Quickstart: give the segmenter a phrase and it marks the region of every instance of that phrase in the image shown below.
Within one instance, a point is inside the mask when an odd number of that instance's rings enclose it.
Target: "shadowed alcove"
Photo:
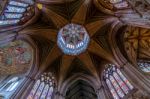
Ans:
[[[76,82],[71,85],[68,89],[66,94],[66,98],[64,99],[98,99],[96,93],[94,89],[90,84],[85,81],[81,80],[77,80]]]

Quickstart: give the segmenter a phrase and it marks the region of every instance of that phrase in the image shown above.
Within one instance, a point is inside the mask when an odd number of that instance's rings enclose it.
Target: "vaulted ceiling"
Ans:
[[[111,34],[114,29],[115,24],[121,24],[122,26],[130,24],[136,26],[138,25],[142,27],[150,28],[149,24],[147,24],[147,21],[143,22],[144,21],[137,21],[144,19],[142,18],[138,16],[137,12],[135,12],[135,8],[132,8],[132,6],[129,6],[125,9],[118,10],[112,6],[114,5],[109,6],[101,0],[37,0],[35,4],[35,13],[36,17],[33,19],[31,19],[27,25],[20,28],[17,34],[17,36],[21,35],[25,36],[30,37],[32,41],[36,46],[38,50],[35,57],[38,57],[38,61],[39,65],[37,67],[40,73],[50,69],[56,76],[57,80],[60,83],[57,85],[61,86],[61,83],[73,75],[80,73],[84,73],[88,75],[94,76],[95,78],[99,78],[99,76],[104,67],[103,63],[107,62],[116,64],[116,60],[113,51],[117,49],[111,47],[113,42],[110,38]],[[79,24],[85,27],[90,37],[90,42],[88,47],[86,51],[77,56],[69,55],[64,54],[60,49],[57,44],[57,35],[59,30],[64,26],[70,23],[74,23]],[[133,49],[137,49],[137,45],[142,46],[149,49],[147,46],[150,42],[149,32],[146,29],[134,28],[134,31],[131,31],[129,26],[129,32],[127,31],[125,35],[118,38],[114,38],[113,39],[122,41],[119,38],[126,40],[121,43],[119,42],[122,46],[128,49],[127,54],[129,54],[131,60],[135,50]],[[86,84],[82,81],[78,81],[69,90],[68,95],[70,94],[74,96],[79,95],[77,96],[82,96],[89,97],[87,94],[88,92]],[[142,50],[140,50],[141,54],[140,57],[145,57]],[[122,34],[126,29],[123,29],[118,33]],[[143,31],[143,36],[139,35],[139,31]],[[136,16],[131,18],[134,19],[130,21],[131,15],[135,15]],[[120,47],[119,46],[120,50],[125,50]],[[75,93],[77,90],[81,90],[79,92]],[[93,92],[90,92],[94,98]],[[80,86],[75,89],[78,84]],[[83,93],[83,89],[85,92],[87,93]],[[145,35],[148,36],[149,37],[145,37]],[[15,69],[16,73],[18,71]],[[145,51],[144,49],[144,53],[146,53]],[[90,89],[92,88],[88,86]]]
[[[62,3],[63,2],[55,3],[50,3],[36,4],[39,8],[40,14],[39,21],[37,21],[33,24],[26,27],[18,33],[21,35],[25,34],[30,36],[36,43],[39,48],[40,61],[41,66],[39,67],[42,72],[43,69],[43,71],[47,68],[51,68],[56,69],[52,71],[57,71],[58,77],[60,81],[63,81],[66,77],[70,75],[70,73],[84,72],[95,76],[98,77],[98,72],[92,57],[91,56],[97,55],[97,57],[104,59],[110,62],[115,62],[109,45],[108,36],[109,31],[111,28],[112,23],[116,21],[117,19],[116,17],[107,15],[97,9],[92,1],[93,0],[84,0],[76,1],[78,0],[74,0],[71,2],[67,1]],[[72,56],[66,55],[61,51],[57,44],[57,35],[59,30],[64,26],[70,23],[74,23],[83,25],[86,29],[88,33],[90,36],[90,42],[88,47],[86,51],[81,54],[76,56]],[[59,63],[59,66],[57,66],[51,65],[57,61],[56,63]]]
[[[95,92],[93,88],[94,87],[90,87],[92,86],[87,83],[87,82],[80,80],[76,81],[72,86],[70,86],[66,94],[66,99],[78,99],[76,98],[81,99],[97,99],[96,93]]]

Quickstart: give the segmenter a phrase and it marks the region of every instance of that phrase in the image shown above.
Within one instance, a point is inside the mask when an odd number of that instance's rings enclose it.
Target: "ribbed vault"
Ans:
[[[92,86],[90,85],[86,82],[82,80],[79,80],[77,81],[69,87],[67,93],[66,94],[66,98],[64,99],[97,99],[97,96]]]
[[[135,10],[140,4],[134,7],[131,5],[134,0],[131,0],[131,3],[128,2],[129,5],[123,9],[119,9],[115,8],[113,4],[105,0],[34,0],[34,6],[32,6],[32,14],[33,16],[27,19],[24,24],[15,25],[7,27],[3,26],[0,29],[0,37],[0,44],[11,41],[16,40],[20,36],[24,37],[22,39],[30,38],[29,42],[32,42],[35,48],[33,58],[36,59],[37,65],[33,64],[32,72],[30,74],[31,77],[36,78],[41,74],[46,71],[50,71],[55,74],[58,85],[58,90],[62,88],[63,83],[71,77],[77,74],[84,74],[89,75],[95,79],[100,85],[100,77],[106,63],[110,63],[114,64],[118,66],[117,59],[114,54],[117,49],[118,52],[118,45],[123,55],[126,59],[135,61],[139,58],[144,58],[149,59],[149,47],[150,49],[149,42],[149,33],[150,35],[149,29],[144,29],[138,28],[141,27],[145,27],[150,28],[149,19],[150,18],[146,17],[149,13],[147,5],[142,4],[146,10],[146,14],[142,9]],[[90,38],[89,44],[86,50],[78,55],[67,55],[61,51],[57,44],[58,31],[68,24],[77,24],[82,26],[86,29],[88,34]],[[69,88],[65,98],[70,99],[98,99],[95,92],[91,85],[82,80],[78,80]],[[6,71],[11,68],[5,66],[6,70],[3,69],[4,74],[3,75],[7,74],[11,75],[13,73]],[[21,72],[15,68],[10,70],[16,74]],[[2,31],[12,30],[15,32],[4,32]],[[25,68],[19,67],[21,71]],[[2,2],[0,1],[1,6],[4,6]],[[140,26],[137,28],[134,28],[133,26]],[[122,26],[127,26],[127,30],[126,27],[120,28]],[[117,45],[113,44],[117,41]],[[35,53],[35,49],[39,49],[36,51]],[[114,38],[111,37],[113,34]],[[135,0],[137,2],[140,0]],[[131,27],[128,25],[132,25]],[[35,71],[33,69],[36,68]],[[148,1],[144,0],[142,1]]]
[[[129,26],[131,27],[124,27],[120,28],[118,32],[122,32],[122,34],[119,34],[118,33],[117,38],[121,38],[117,40],[118,42],[119,47],[121,51],[126,58],[133,63],[137,64],[136,63],[137,61],[141,59],[142,59],[148,60],[150,57],[150,45],[149,47],[150,39],[150,33],[149,29],[141,28],[137,27],[133,27]]]
[[[5,36],[7,35],[2,35],[3,37],[1,38],[8,38],[11,40],[15,39],[18,35],[26,35],[30,37],[39,50],[36,57],[39,57],[39,61],[40,65],[39,67],[38,65],[40,72],[46,71],[45,70],[50,67],[56,68],[51,64],[55,61],[60,61],[60,66],[59,70],[54,69],[60,72],[56,75],[59,75],[59,79],[60,83],[69,77],[68,75],[74,72],[83,72],[88,74],[93,75],[98,78],[98,73],[97,68],[101,68],[99,64],[93,59],[94,55],[95,57],[99,57],[100,59],[108,61],[115,64],[116,62],[115,58],[114,58],[112,49],[111,48],[110,33],[112,31],[112,27],[115,23],[120,21],[120,19],[114,15],[109,13],[109,14],[102,10],[105,10],[96,5],[102,3],[101,1],[97,0],[64,0],[37,0],[37,2],[35,2],[35,10],[37,15],[38,15],[35,19],[28,23],[34,23],[31,25],[29,25],[21,29],[20,29],[18,33],[14,32],[15,33],[8,33],[9,37]],[[57,35],[59,30],[66,25],[72,23],[78,24],[84,27],[85,27],[90,38],[90,41],[88,46],[86,50],[82,53],[80,55],[74,56],[65,55],[60,49],[57,44]],[[114,13],[120,10],[113,10]],[[96,4],[95,3],[96,1],[100,2]],[[119,38],[114,38],[117,39]],[[92,57],[91,55],[92,52]]]

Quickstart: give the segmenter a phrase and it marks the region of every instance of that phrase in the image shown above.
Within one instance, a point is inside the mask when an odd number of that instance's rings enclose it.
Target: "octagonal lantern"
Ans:
[[[73,55],[77,55],[83,52],[87,49],[88,45],[88,44],[90,40],[89,36],[85,28],[84,27],[84,26],[76,24],[71,23],[73,24],[68,24],[62,28],[60,30],[58,34],[57,41],[57,43],[59,47],[62,51],[64,54]]]

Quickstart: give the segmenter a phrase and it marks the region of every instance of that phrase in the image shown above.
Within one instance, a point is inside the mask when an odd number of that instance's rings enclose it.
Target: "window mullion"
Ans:
[[[119,98],[120,98],[120,97],[116,89],[112,83],[113,82],[109,80],[111,79],[108,79],[111,85]],[[111,90],[110,88],[109,90]],[[107,84],[107,86],[108,86],[108,85]]]
[[[128,85],[126,83],[121,77],[118,72],[116,72],[118,76],[122,81],[128,89],[130,92],[130,89]],[[125,91],[124,93],[126,94]],[[123,89],[123,91],[124,91],[124,90]]]

